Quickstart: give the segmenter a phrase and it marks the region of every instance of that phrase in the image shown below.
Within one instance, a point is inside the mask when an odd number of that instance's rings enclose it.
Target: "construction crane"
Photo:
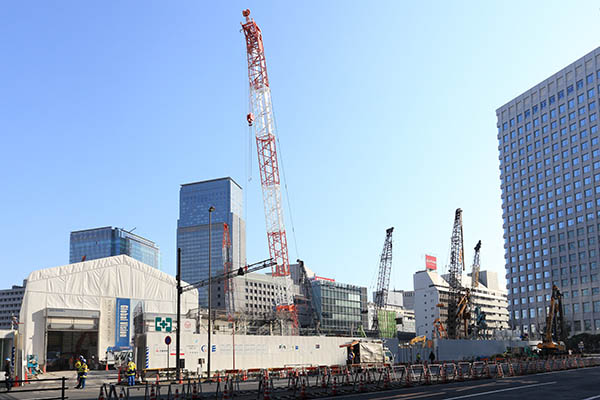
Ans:
[[[479,284],[480,261],[481,240],[480,239],[474,249],[475,250],[474,259],[472,267],[472,272],[471,276],[472,284],[472,288],[477,288]]]
[[[386,306],[387,302],[389,285],[392,263],[392,235],[394,228],[392,227],[386,230],[386,235],[383,248],[380,259],[379,268],[377,288],[374,301],[375,305],[373,321],[373,330],[378,334],[380,333],[378,312]]]
[[[543,353],[548,354],[561,352],[565,351],[565,344],[567,333],[565,328],[562,301],[562,294],[556,285],[553,285],[551,299],[546,321],[546,325],[542,343],[541,341],[537,346]],[[553,335],[556,340],[555,342],[553,339]]]
[[[459,303],[464,304],[463,296],[464,297],[462,285],[462,273],[465,269],[464,256],[463,230],[462,221],[462,211],[459,207],[455,212],[455,216],[451,238],[450,263],[448,268],[449,272],[448,277],[449,290],[448,299],[448,313],[446,326],[449,339],[456,339],[460,337],[460,326]]]
[[[231,270],[222,274],[212,276],[212,277],[193,283],[182,286],[180,291],[183,293],[194,289],[203,287],[232,279],[236,276],[242,276],[248,273],[256,272],[269,267],[273,267],[276,263],[271,259],[267,259],[244,267],[241,267],[236,271]]]
[[[276,147],[276,133],[269,80],[267,72],[262,33],[255,21],[250,18],[250,10],[246,9],[242,14],[245,18],[245,22],[241,24],[246,41],[249,84],[250,112],[246,117],[248,123],[254,130],[256,141],[266,223],[267,237],[270,255],[276,264],[272,270],[272,276],[283,279],[284,292],[277,302],[277,311],[288,311],[292,320],[294,331],[298,332],[298,325],[297,312],[293,301],[286,232],[284,222],[280,185],[279,166]]]

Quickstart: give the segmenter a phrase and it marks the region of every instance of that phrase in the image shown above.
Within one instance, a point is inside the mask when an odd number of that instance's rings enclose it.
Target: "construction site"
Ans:
[[[549,372],[580,370],[600,366],[600,358],[569,350],[563,295],[558,285],[552,284],[540,340],[531,340],[527,333],[510,325],[509,302],[503,278],[493,271],[482,269],[483,241],[464,246],[463,210],[459,207],[448,221],[450,236],[448,261],[438,273],[436,257],[425,255],[425,267],[414,272],[412,290],[391,290],[395,227],[381,228],[383,243],[378,265],[372,266],[377,278],[371,294],[368,288],[320,276],[308,259],[291,262],[284,216],[281,164],[262,29],[245,9],[241,25],[248,71],[249,112],[244,117],[255,139],[269,258],[242,266],[234,258],[233,231],[239,229],[227,223],[212,224],[213,207],[208,208],[208,278],[189,283],[182,279],[182,248],[177,248],[177,272],[175,278],[125,255],[89,260],[36,271],[29,275],[18,327],[2,348],[12,346],[17,384],[36,379],[42,382],[45,373],[64,371],[76,356],[97,361],[97,371],[116,372],[95,388],[98,399],[134,398],[155,399],[192,399],[209,398],[299,399],[352,395],[439,385],[461,385],[484,379],[498,381]],[[136,384],[126,388],[123,378],[129,361],[137,363]],[[219,247],[215,270],[211,250]],[[213,229],[217,229],[218,243],[214,244]],[[215,181],[232,181],[226,177]]]

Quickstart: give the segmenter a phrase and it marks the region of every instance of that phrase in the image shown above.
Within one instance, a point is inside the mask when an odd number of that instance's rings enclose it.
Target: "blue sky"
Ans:
[[[482,239],[482,268],[504,271],[495,109],[600,45],[600,12],[598,1],[541,1],[371,2],[329,1],[325,2],[71,1],[43,2],[4,2],[0,30],[0,170],[2,174],[0,247],[1,287],[17,284],[34,270],[68,263],[69,231],[109,225],[132,229],[161,246],[163,271],[174,273],[179,184],[229,175],[245,188],[248,256],[251,263],[268,257],[264,219],[254,143],[249,146],[247,75],[241,9],[249,8],[262,29],[298,250],[294,244],[289,208],[285,209],[292,261],[300,256],[317,274],[364,286],[373,284],[387,227],[394,226],[394,258],[391,287],[411,289],[413,272],[424,267],[424,253],[437,254],[440,264],[446,264],[455,207],[463,208],[466,256],[471,263],[475,241]]]

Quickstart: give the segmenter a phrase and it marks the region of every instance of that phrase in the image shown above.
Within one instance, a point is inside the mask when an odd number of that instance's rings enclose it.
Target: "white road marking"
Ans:
[[[460,396],[449,398],[443,400],[453,400],[462,399],[481,396],[489,394],[516,390],[528,388],[541,386],[554,384],[557,382],[555,381],[551,382],[527,385],[509,388],[501,389],[490,391],[472,394]]]
[[[599,399],[600,397],[600,395],[595,396],[591,397],[589,397],[581,400],[588,400]]]

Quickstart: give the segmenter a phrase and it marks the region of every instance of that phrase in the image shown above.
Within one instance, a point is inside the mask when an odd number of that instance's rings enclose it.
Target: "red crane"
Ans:
[[[249,18],[250,10],[246,9],[242,13],[246,20],[242,27],[246,41],[251,112],[247,116],[248,124],[253,127],[257,144],[258,162],[263,196],[268,244],[271,258],[276,263],[272,270],[273,276],[281,278],[284,282],[285,291],[282,298],[278,299],[277,310],[289,312],[296,331],[298,327],[297,314],[291,293],[292,284],[290,275],[288,249],[281,197],[279,169],[276,146],[276,133],[269,81],[267,71],[261,30],[253,19]]]

